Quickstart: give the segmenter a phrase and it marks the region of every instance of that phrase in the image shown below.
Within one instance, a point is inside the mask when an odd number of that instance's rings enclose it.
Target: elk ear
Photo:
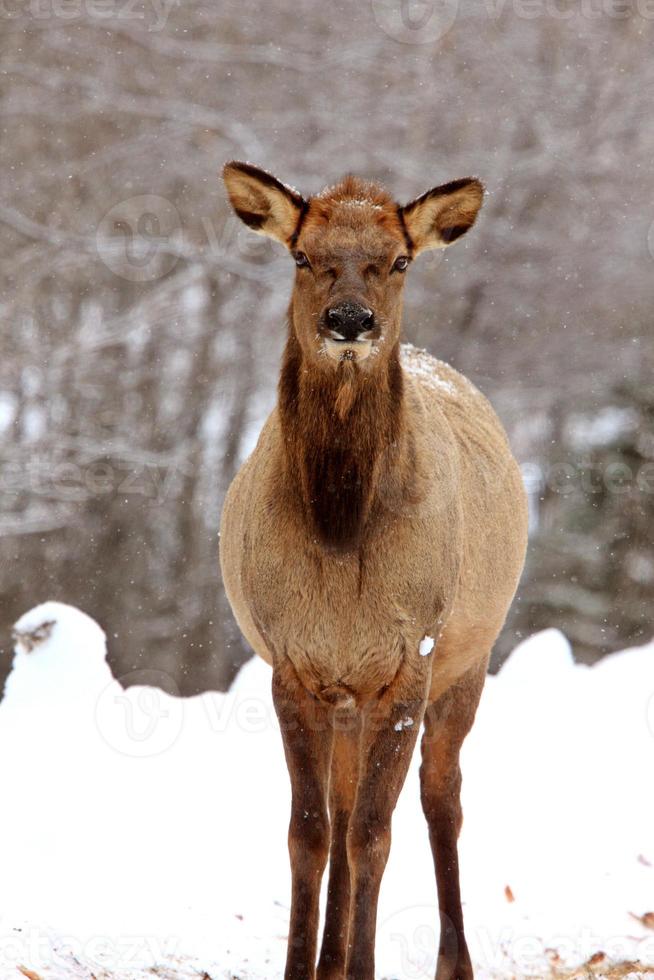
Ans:
[[[282,183],[265,171],[246,163],[233,161],[226,164],[223,171],[223,177],[231,203],[236,213],[252,230],[277,240],[288,246],[292,242],[300,217],[306,209],[306,203],[299,193]]]
[[[407,231],[414,246],[415,254],[427,249],[444,248],[459,238],[474,224],[483,199],[484,189],[480,181],[475,178],[463,178],[430,190],[401,209]]]

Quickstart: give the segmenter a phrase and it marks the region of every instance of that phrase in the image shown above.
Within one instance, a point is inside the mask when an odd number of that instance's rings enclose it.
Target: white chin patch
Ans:
[[[347,360],[356,361],[362,361],[370,356],[372,349],[372,340],[350,341],[336,341],[332,339],[326,339],[324,342],[325,351],[330,358],[336,361],[343,361]]]

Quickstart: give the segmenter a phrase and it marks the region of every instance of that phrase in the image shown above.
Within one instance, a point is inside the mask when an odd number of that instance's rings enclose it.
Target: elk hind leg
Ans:
[[[359,765],[360,715],[354,712],[343,711],[337,713],[334,723],[335,732],[330,777],[329,803],[331,832],[327,902],[324,930],[317,973],[318,980],[337,980],[344,975],[347,950],[350,903],[350,874],[347,850],[347,834],[357,789]]]
[[[422,664],[418,665],[407,658],[392,683],[364,713],[361,740],[360,768],[356,799],[347,834],[347,846],[351,880],[350,919],[345,977],[349,980],[373,980],[376,915],[379,890],[390,847],[392,814],[407,772],[425,707],[428,678]]]
[[[303,687],[289,662],[283,659],[273,670],[273,699],[280,724],[292,790],[291,814],[288,839],[292,878],[292,893],[285,980],[314,980],[318,924],[320,884],[327,861],[329,842],[329,823],[327,810],[328,784],[333,732],[329,712],[312,697]]]
[[[427,820],[436,873],[440,923],[440,936],[436,980],[472,980],[473,972],[464,932],[459,878],[458,839],[462,823],[462,811],[460,798],[461,776],[459,761],[460,748],[473,722],[485,678],[486,664],[485,660],[465,674],[456,684],[428,706],[425,713],[420,775],[422,806]]]

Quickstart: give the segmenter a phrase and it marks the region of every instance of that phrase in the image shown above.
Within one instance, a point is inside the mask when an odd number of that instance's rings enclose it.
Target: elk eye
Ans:
[[[306,255],[300,251],[296,251],[294,255],[295,262],[297,267],[301,268],[309,266],[309,261]]]
[[[392,271],[405,271],[407,268],[409,263],[409,259],[407,256],[401,255],[395,261],[392,267]]]

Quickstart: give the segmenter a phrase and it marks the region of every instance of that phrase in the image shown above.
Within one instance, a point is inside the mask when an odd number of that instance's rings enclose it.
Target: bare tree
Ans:
[[[641,633],[618,626],[624,605],[610,606],[615,629],[599,635],[609,593],[627,594],[610,575],[601,580],[602,602],[584,612],[588,629],[575,632],[576,612],[566,618],[546,587],[554,573],[567,590],[617,533],[632,534],[632,509],[612,496],[611,520],[586,529],[596,499],[584,491],[575,502],[547,482],[552,466],[567,449],[565,434],[581,411],[591,419],[621,402],[620,384],[647,377],[651,367],[653,131],[646,124],[654,74],[651,22],[634,6],[623,15],[548,5],[526,14],[518,0],[403,21],[400,2],[377,0],[338,14],[312,0],[278,3],[263,16],[252,0],[234,6],[144,0],[141,4],[6,0],[0,38],[3,185],[0,197],[2,292],[0,383],[0,635],[7,655],[10,623],[28,606],[49,596],[78,604],[107,628],[114,670],[129,683],[131,670],[160,669],[183,694],[227,684],[247,652],[228,614],[217,569],[217,529],[223,493],[271,405],[292,271],[283,254],[242,234],[227,211],[217,173],[227,158],[253,159],[311,193],[349,170],[383,179],[405,200],[437,182],[475,172],[489,191],[479,228],[443,261],[427,260],[412,272],[406,315],[408,339],[454,362],[494,399],[524,463],[539,467],[541,482],[533,493],[535,546],[523,592],[500,646],[500,657],[521,633],[562,621],[587,659]],[[636,560],[623,555],[624,564],[640,569],[638,609],[623,618],[648,634],[653,586],[644,574],[653,544],[643,535]],[[563,524],[577,536],[574,558],[557,544]]]

